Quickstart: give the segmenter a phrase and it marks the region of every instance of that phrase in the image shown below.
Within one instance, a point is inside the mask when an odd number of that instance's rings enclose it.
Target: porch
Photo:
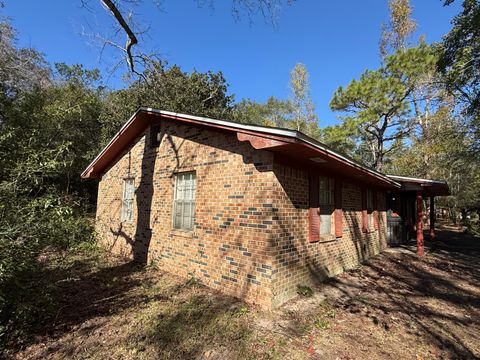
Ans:
[[[417,244],[417,253],[420,257],[424,255],[424,223],[429,227],[428,236],[431,241],[436,238],[435,227],[436,214],[435,207],[435,197],[440,196],[446,196],[450,195],[450,190],[446,181],[433,180],[400,176],[386,175],[391,179],[401,184],[400,190],[390,192],[387,197],[387,226],[388,242],[390,246],[397,246],[408,243],[410,240],[415,239]]]

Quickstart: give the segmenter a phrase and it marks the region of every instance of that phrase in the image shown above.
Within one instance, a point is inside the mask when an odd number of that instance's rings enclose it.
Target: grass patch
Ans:
[[[312,291],[311,287],[302,285],[297,285],[297,293],[302,296],[307,297],[312,297],[313,295],[313,289]]]
[[[322,330],[326,330],[331,328],[331,325],[329,321],[327,320],[320,319],[316,319],[314,323],[314,326],[318,329]]]
[[[239,357],[248,353],[247,343],[252,333],[248,322],[242,317],[250,312],[247,307],[234,307],[232,312],[232,298],[214,299],[201,293],[192,293],[188,291],[172,302],[157,304],[154,309],[150,309],[142,314],[134,331],[131,335],[130,349],[149,348],[151,356],[162,354],[164,358],[175,359],[196,358],[212,351],[218,352],[225,345],[231,347]]]
[[[240,317],[249,314],[250,311],[249,311],[248,307],[243,306],[239,308],[234,310],[233,315],[237,317]]]

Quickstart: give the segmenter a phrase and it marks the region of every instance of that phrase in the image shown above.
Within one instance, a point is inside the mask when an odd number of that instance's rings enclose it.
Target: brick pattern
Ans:
[[[180,124],[166,120],[161,123],[161,137],[158,149],[148,146],[150,134],[146,132],[107,170],[100,182],[97,208],[96,229],[100,240],[113,252],[142,262],[154,262],[162,269],[183,276],[195,276],[211,287],[266,307],[277,306],[294,296],[298,284],[307,285],[338,273],[377,253],[386,246],[385,209],[380,212],[380,230],[365,235],[360,231],[361,215],[361,188],[345,182],[342,193],[343,205],[343,237],[338,239],[333,236],[318,243],[309,243],[307,238],[308,178],[307,171],[276,164],[272,153],[262,150],[254,150],[248,142],[239,142],[234,135]],[[195,170],[197,182],[195,216],[195,229],[191,232],[173,229],[173,205],[175,173]],[[133,222],[120,222],[123,182],[126,177],[134,178],[136,190]],[[378,204],[385,204],[385,194],[378,191]]]
[[[379,210],[379,230],[366,233],[361,232],[361,186],[347,182],[344,178],[342,182],[343,234],[341,238],[330,236],[323,236],[319,242],[312,243],[308,242],[308,172],[276,164],[274,170],[277,179],[275,195],[275,206],[277,210],[277,215],[273,230],[272,245],[273,271],[272,282],[273,306],[280,305],[295,295],[297,290],[297,285],[311,285],[356,266],[361,262],[378,253],[387,246],[386,241],[386,203],[385,192],[377,191]]]
[[[154,261],[163,269],[179,275],[199,277],[206,285],[266,306],[271,306],[270,263],[268,255],[269,232],[267,228],[269,221],[267,214],[271,212],[271,191],[274,179],[272,171],[273,155],[265,151],[256,151],[249,144],[236,140],[236,136],[193,127],[184,126],[166,121],[162,125],[162,138],[158,149],[152,149],[144,144],[150,134],[144,134],[105,174],[100,183],[97,210],[97,231],[104,243],[117,253],[142,261]],[[195,232],[173,230],[172,218],[175,172],[195,171],[197,181],[195,219]],[[135,209],[132,223],[120,223],[120,216],[123,180],[127,176],[135,177],[136,194]]]

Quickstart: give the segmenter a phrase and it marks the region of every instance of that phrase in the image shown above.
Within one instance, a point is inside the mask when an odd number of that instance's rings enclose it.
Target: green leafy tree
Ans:
[[[144,106],[177,112],[217,118],[228,118],[232,116],[234,95],[227,95],[228,86],[221,72],[216,73],[212,72],[201,73],[196,71],[189,73],[184,72],[177,65],[169,66],[165,62],[153,61],[142,75],[144,79],[133,82],[128,88],[112,92],[107,97],[104,112],[101,118],[103,129],[102,144],[107,142],[139,106]]]
[[[463,0],[463,11],[455,17],[452,22],[453,26],[452,30],[444,37],[442,45],[443,50],[442,55],[438,63],[439,68],[443,75],[448,88],[458,100],[467,117],[470,132],[474,135],[476,140],[472,147],[477,153],[480,153],[480,1],[476,0]],[[455,0],[445,0],[443,4],[450,5]]]
[[[81,183],[78,177],[80,171],[87,163],[87,159],[97,145],[99,129],[98,117],[102,105],[100,91],[85,80],[98,80],[98,72],[85,71],[81,66],[68,67],[63,64],[57,65],[57,75],[53,76],[42,57],[34,50],[17,48],[13,36],[2,39],[2,48],[8,52],[8,60],[0,63],[2,78],[0,109],[0,214],[0,348],[14,339],[21,339],[36,322],[51,309],[53,303],[50,294],[50,284],[32,282],[32,274],[41,271],[38,258],[44,249],[65,249],[84,240],[91,239],[92,232],[89,220],[85,217],[86,201],[91,188]]]
[[[352,157],[359,161],[362,161],[362,158],[358,156],[357,152],[358,148],[357,144],[352,134],[356,133],[356,128],[348,127],[354,125],[354,122],[348,122],[348,121],[340,125],[335,125],[326,127],[321,130],[321,136],[320,141],[334,150],[344,154]]]
[[[386,58],[385,63],[380,69],[374,71],[368,70],[362,74],[359,80],[353,80],[346,88],[340,87],[336,90],[330,103],[330,109],[344,113],[341,119],[345,128],[352,130],[350,136],[363,143],[361,147],[366,150],[362,156],[365,162],[377,170],[382,170],[385,158],[392,149],[392,144],[410,133],[414,125],[412,118],[411,97],[421,78],[434,66],[436,57],[431,47],[421,45],[397,53]]]
[[[452,214],[462,211],[478,211],[480,207],[480,167],[477,159],[469,150],[473,138],[466,136],[465,126],[461,120],[455,117],[449,106],[440,108],[430,119],[428,137],[412,137],[410,146],[401,149],[387,166],[387,170],[393,174],[434,179],[442,179],[447,181],[452,192],[451,196],[439,199],[441,204],[450,208]]]
[[[233,116],[235,120],[244,123],[255,124],[264,126],[283,127],[288,128],[291,122],[290,120],[292,112],[292,106],[289,101],[277,99],[273,97],[269,97],[266,103],[262,104],[248,99],[242,101],[235,105]]]

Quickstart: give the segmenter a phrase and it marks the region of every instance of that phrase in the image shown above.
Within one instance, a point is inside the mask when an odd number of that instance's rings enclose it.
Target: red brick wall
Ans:
[[[297,285],[311,286],[315,283],[354,267],[367,258],[378,253],[386,247],[386,225],[385,192],[377,190],[379,213],[379,230],[362,233],[361,228],[361,207],[361,186],[343,181],[342,188],[343,220],[343,235],[340,239],[334,236],[324,237],[318,242],[310,243],[308,239],[308,172],[281,165],[275,164],[274,171],[277,181],[275,185],[275,205],[277,217],[273,230],[272,240],[273,273],[272,280],[273,306],[281,304],[295,295],[297,290]],[[330,174],[320,174],[326,176]]]
[[[239,142],[235,135],[181,125],[170,121],[163,121],[161,145],[156,149],[145,145],[148,133],[142,135],[103,176],[99,186],[96,227],[99,238],[111,251],[143,262],[154,261],[160,268],[182,276],[195,276],[209,286],[267,307],[279,305],[295,295],[297,285],[311,285],[315,279],[321,280],[349,268],[385,247],[385,212],[381,213],[380,231],[364,234],[360,231],[361,218],[360,211],[360,187],[346,183],[343,189],[344,219],[344,237],[327,242],[308,243],[307,234],[308,180],[306,171],[275,164],[273,153],[253,149],[248,142]],[[172,220],[175,172],[195,171],[197,181],[195,219],[195,231],[187,232],[173,229]],[[133,222],[120,222],[123,181],[127,176],[135,179],[136,195]],[[384,194],[379,192],[379,204],[385,204]]]
[[[155,261],[162,269],[184,276],[195,276],[209,286],[266,306],[271,306],[271,289],[269,275],[271,264],[268,253],[270,234],[264,222],[269,212],[274,178],[272,171],[273,157],[270,152],[254,150],[249,144],[237,141],[236,136],[165,122],[163,126],[164,134],[159,149],[155,150],[144,146],[147,137],[143,136],[103,177],[100,183],[97,210],[97,231],[104,243],[118,253],[142,260]],[[188,232],[173,229],[172,219],[175,173],[196,170],[197,184],[195,218],[195,232]],[[136,194],[135,212],[132,223],[120,223],[120,216],[123,180],[129,174],[135,178]]]

